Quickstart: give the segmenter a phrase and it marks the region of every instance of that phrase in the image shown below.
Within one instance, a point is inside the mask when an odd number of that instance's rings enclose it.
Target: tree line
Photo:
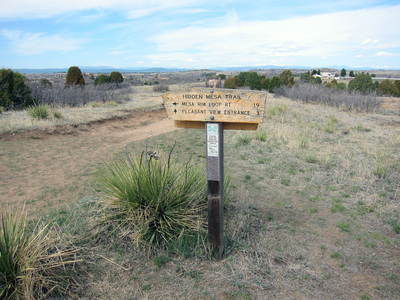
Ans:
[[[94,78],[94,85],[87,85],[80,69],[76,65],[69,68],[63,86],[53,86],[53,83],[46,79],[42,79],[39,83],[35,82],[30,82],[20,73],[4,68],[0,70],[0,111],[15,109],[22,109],[39,103],[73,105],[85,104],[91,101],[106,101],[123,99],[126,95],[122,84],[124,80],[122,74],[116,71],[106,74],[101,74]],[[253,90],[263,90],[274,92],[279,89],[297,87],[302,84],[308,84],[320,86],[333,90],[341,91],[356,92],[363,94],[374,93],[379,95],[400,97],[400,80],[394,80],[386,79],[380,82],[372,80],[373,76],[367,73],[351,74],[354,78],[349,81],[348,85],[335,79],[329,82],[323,83],[320,77],[313,76],[320,73],[320,70],[309,71],[304,73],[296,80],[291,70],[284,70],[280,75],[269,78],[254,71],[242,72],[235,76],[218,75],[221,79],[225,79],[223,87],[233,89],[247,87]],[[346,70],[342,68],[341,75],[346,76]]]
[[[335,79],[324,83],[321,78],[313,75],[320,74],[320,70],[316,71],[316,70],[306,72],[300,75],[299,79],[296,81],[294,76],[291,70],[284,70],[279,76],[275,76],[272,78],[267,78],[263,75],[260,75],[256,72],[241,72],[237,75],[227,77],[223,86],[225,88],[234,89],[244,87],[248,87],[253,90],[266,90],[273,93],[277,88],[286,87],[291,88],[300,84],[311,84],[320,85],[329,88],[342,91],[346,90],[349,92],[359,92],[363,94],[366,94],[374,92],[381,96],[389,96],[400,97],[400,80],[394,80],[386,79],[380,82],[372,80],[373,76],[367,73],[356,74],[352,71],[350,77],[353,77],[347,85],[343,82],[339,82]],[[346,70],[342,68],[341,76],[346,76]]]
[[[73,66],[68,69],[66,76],[65,83],[61,86],[53,83],[47,79],[42,79],[38,82],[30,82],[21,74],[10,69],[1,68],[0,73],[0,112],[6,110],[21,109],[41,103],[50,104],[56,103],[66,105],[74,105],[85,104],[91,101],[97,101],[101,100],[106,101],[113,100],[123,97],[123,91],[115,91],[121,86],[120,84],[124,81],[121,73],[116,71],[106,74],[101,74],[94,78],[94,86],[87,85],[79,67]]]

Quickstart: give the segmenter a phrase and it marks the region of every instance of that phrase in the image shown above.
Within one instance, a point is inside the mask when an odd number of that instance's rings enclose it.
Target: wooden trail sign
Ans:
[[[175,120],[176,127],[185,128],[206,128],[206,134],[207,174],[208,190],[208,237],[210,243],[218,253],[219,258],[222,258],[224,251],[223,230],[224,166],[223,159],[224,155],[223,142],[223,129],[250,130],[256,130],[259,124],[263,119],[265,109],[266,93],[262,92],[245,91],[225,89],[193,89],[193,90],[170,93],[163,95],[164,105],[167,111],[169,118]]]
[[[262,121],[264,114],[266,98],[266,92],[261,92],[226,89],[211,89],[200,88],[187,91],[182,91],[163,95],[164,105],[167,111],[169,118],[175,120],[176,127],[185,128],[204,128],[204,122],[220,122],[224,123],[224,129],[247,130],[256,130],[258,126]]]

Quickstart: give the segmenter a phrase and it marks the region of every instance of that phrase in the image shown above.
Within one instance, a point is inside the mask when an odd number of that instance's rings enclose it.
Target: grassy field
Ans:
[[[60,204],[45,212],[45,219],[55,220],[59,225],[66,240],[74,241],[84,262],[76,266],[81,276],[76,278],[80,284],[74,292],[79,299],[395,299],[400,297],[400,115],[382,111],[375,113],[351,113],[320,105],[303,104],[269,94],[264,121],[257,132],[225,131],[225,170],[231,177],[232,191],[229,204],[225,208],[225,234],[226,252],[223,260],[216,260],[204,254],[187,251],[178,255],[163,251],[144,253],[135,248],[128,238],[123,238],[113,231],[94,236],[96,218],[100,213],[98,200],[95,195],[87,194],[77,201],[66,205]],[[205,134],[203,130],[186,129],[178,130],[155,137],[159,146],[167,152],[177,142],[173,156],[185,162],[190,156],[205,165]],[[146,145],[144,140],[126,144],[130,151],[140,153]],[[123,156],[123,148],[115,149],[110,159]],[[148,140],[148,147],[155,147],[152,138]],[[151,96],[157,104],[159,95]],[[15,124],[4,130],[15,130]]]

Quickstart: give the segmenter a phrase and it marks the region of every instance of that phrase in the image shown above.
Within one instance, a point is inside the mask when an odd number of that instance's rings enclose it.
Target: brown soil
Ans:
[[[7,205],[20,207],[24,205],[29,214],[38,215],[42,212],[61,204],[66,204],[76,201],[90,193],[89,185],[98,166],[122,150],[125,144],[175,130],[173,121],[169,120],[164,109],[156,111],[135,111],[132,116],[117,119],[102,121],[76,127],[70,127],[58,128],[50,132],[32,131],[0,137],[0,202],[4,210]]]

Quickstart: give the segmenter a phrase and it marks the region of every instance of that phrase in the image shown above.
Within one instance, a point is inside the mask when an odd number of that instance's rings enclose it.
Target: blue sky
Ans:
[[[0,67],[11,68],[59,68],[72,66],[153,67],[201,68],[268,65],[321,67],[332,66],[387,68],[400,68],[400,1],[356,0],[317,1],[313,0],[268,0],[264,1],[206,0],[75,0],[64,1],[43,0],[2,0],[0,15]]]

